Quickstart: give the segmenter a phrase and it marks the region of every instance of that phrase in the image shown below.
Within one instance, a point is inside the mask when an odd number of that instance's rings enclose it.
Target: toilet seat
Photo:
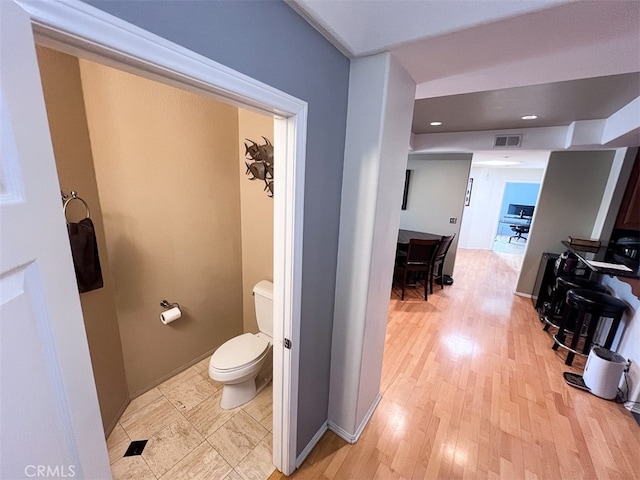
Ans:
[[[223,372],[229,372],[242,369],[261,360],[262,357],[268,349],[269,343],[262,339],[251,333],[246,333],[230,339],[226,342],[214,352],[209,365],[216,370]]]

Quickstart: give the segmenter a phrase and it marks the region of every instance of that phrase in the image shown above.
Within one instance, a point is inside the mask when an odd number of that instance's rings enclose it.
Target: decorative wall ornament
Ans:
[[[274,188],[273,175],[273,165],[274,151],[273,146],[267,138],[262,137],[266,143],[261,145],[249,139],[245,139],[251,144],[244,143],[246,149],[245,154],[246,158],[252,162],[244,162],[247,168],[246,173],[251,181],[257,179],[265,181],[265,186],[264,190],[268,192],[268,197],[273,197]]]
[[[465,206],[469,206],[470,204],[472,190],[473,182],[473,178],[469,178],[468,180],[468,184],[465,196]]]

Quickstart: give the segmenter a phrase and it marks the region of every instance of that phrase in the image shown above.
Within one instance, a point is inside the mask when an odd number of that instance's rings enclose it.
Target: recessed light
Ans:
[[[435,121],[430,123],[431,126],[438,126],[442,125],[442,122],[438,121]]]
[[[538,116],[536,115],[527,115],[520,117],[524,120],[533,120],[538,118]]]
[[[516,165],[521,163],[523,163],[519,161],[503,160],[486,160],[488,161],[483,161],[473,162],[478,165],[495,166],[505,166]]]

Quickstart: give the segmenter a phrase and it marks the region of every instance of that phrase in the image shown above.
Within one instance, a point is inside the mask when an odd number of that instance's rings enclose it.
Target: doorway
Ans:
[[[58,3],[50,9],[33,14],[31,19],[38,43],[83,58],[93,59],[141,76],[155,79],[193,91],[215,96],[276,117],[274,137],[275,155],[278,159],[275,182],[274,215],[274,343],[274,465],[286,475],[295,469],[298,361],[301,285],[302,223],[306,126],[306,103],[233,71],[206,58],[147,33],[123,27],[124,22],[84,14],[80,20],[74,8]],[[289,340],[293,348],[283,348],[284,338]]]
[[[198,415],[199,411],[218,412],[222,386],[208,378],[208,361],[214,348],[243,333],[258,333],[252,291],[257,282],[273,279],[273,201],[260,183],[245,179],[245,138],[273,138],[273,117],[236,107],[206,96],[186,91],[39,46],[38,59],[61,191],[76,191],[81,201],[68,203],[64,213],[70,223],[85,218],[82,201],[88,204],[100,255],[103,286],[80,296],[97,392],[114,474],[129,460],[121,458],[127,446],[112,441],[127,426],[129,437],[149,438],[151,456],[159,438],[151,431],[165,428],[163,421],[141,432],[138,419],[148,409],[172,405],[182,414],[181,425],[211,434],[212,426]],[[160,300],[166,297],[181,305],[182,317],[169,325],[159,322]],[[248,410],[265,426],[252,425],[262,435],[272,414],[271,401],[261,394],[260,410]],[[271,467],[271,442],[263,439],[258,463],[265,472]],[[146,468],[161,468],[151,460]]]
[[[540,183],[513,182],[507,181],[504,185],[503,195],[500,207],[498,224],[492,249],[497,252],[524,256],[528,237],[540,188]]]

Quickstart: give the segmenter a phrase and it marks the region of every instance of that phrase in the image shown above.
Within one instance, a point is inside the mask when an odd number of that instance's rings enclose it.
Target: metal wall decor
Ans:
[[[469,178],[468,180],[468,184],[467,189],[465,195],[465,206],[469,206],[470,204],[471,197],[473,184],[473,178]]]
[[[274,151],[273,146],[267,138],[263,137],[265,144],[260,145],[249,139],[245,139],[251,144],[244,143],[246,149],[245,156],[251,162],[244,162],[247,168],[246,173],[251,181],[257,179],[265,181],[265,186],[264,190],[268,192],[268,197],[273,197],[274,190],[273,173],[273,165]]]

